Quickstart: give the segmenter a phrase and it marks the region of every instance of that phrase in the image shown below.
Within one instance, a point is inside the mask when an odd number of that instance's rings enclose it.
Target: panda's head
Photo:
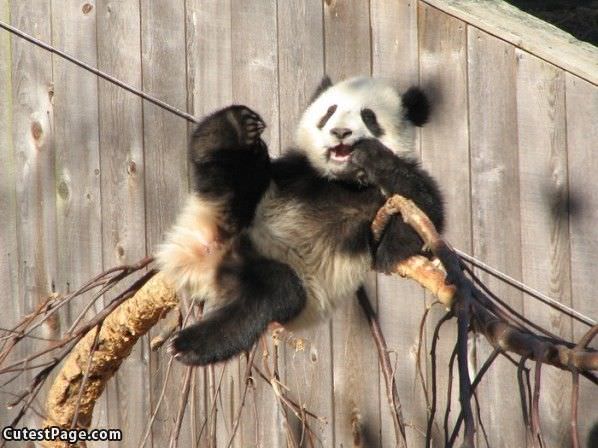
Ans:
[[[305,153],[313,166],[327,177],[334,178],[346,177],[354,171],[351,161],[352,146],[358,141],[365,138],[379,139],[382,143],[396,153],[410,152],[413,148],[413,126],[422,126],[428,118],[429,104],[423,92],[418,87],[413,87],[401,94],[393,84],[385,80],[366,77],[351,78],[333,85],[328,77],[324,77],[311,102],[300,121],[296,136],[296,142],[298,149]]]

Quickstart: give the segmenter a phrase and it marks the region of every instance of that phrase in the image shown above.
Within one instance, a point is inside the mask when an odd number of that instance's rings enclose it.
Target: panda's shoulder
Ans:
[[[314,185],[321,182],[321,178],[311,164],[305,155],[296,150],[288,150],[285,154],[278,158],[273,160],[271,168],[271,172],[272,178],[277,185],[281,188],[289,187],[293,185],[297,186],[304,185]]]

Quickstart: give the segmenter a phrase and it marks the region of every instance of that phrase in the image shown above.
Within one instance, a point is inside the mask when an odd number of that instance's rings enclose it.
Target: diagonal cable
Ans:
[[[508,275],[488,265],[474,257],[458,249],[454,248],[452,249],[462,258],[482,270],[500,280],[516,288],[534,298],[552,307],[557,309],[575,319],[590,326],[597,325],[595,320],[552,298],[542,292],[530,287]]]
[[[197,123],[199,121],[194,116],[152,96],[94,67],[42,41],[37,39],[30,35],[0,20],[0,27],[11,33],[20,37],[39,47],[40,47],[80,67],[119,87],[144,99],[159,107],[191,122]]]
[[[159,107],[191,122],[198,123],[198,119],[192,115],[154,97],[68,54],[0,20],[0,27],[11,33],[20,37],[100,77],[105,80],[126,90],[146,100]],[[573,318],[590,326],[597,325],[595,320],[563,304],[541,292],[534,289],[498,270],[484,263],[478,259],[459,250],[455,249],[455,252],[461,257],[500,280],[517,288],[534,298],[553,307],[558,309]]]

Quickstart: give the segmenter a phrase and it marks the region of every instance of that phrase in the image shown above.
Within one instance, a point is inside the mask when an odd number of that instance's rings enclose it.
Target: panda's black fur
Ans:
[[[207,303],[212,309],[201,321],[180,331],[172,340],[169,350],[185,364],[202,365],[221,361],[250,348],[271,322],[278,322],[291,328],[304,327],[327,315],[348,296],[355,293],[372,264],[377,271],[388,272],[398,261],[422,252],[422,239],[400,218],[393,216],[378,245],[372,242],[370,228],[373,217],[388,195],[398,193],[411,199],[428,215],[441,232],[444,223],[442,199],[436,183],[408,153],[411,142],[409,126],[425,124],[429,111],[427,99],[419,88],[412,87],[401,96],[391,84],[369,78],[354,78],[332,86],[328,78],[323,79],[300,123],[295,145],[279,158],[271,160],[261,136],[265,125],[259,115],[244,106],[231,106],[206,117],[194,131],[189,150],[194,187],[187,204],[157,255],[161,269],[177,288]]]

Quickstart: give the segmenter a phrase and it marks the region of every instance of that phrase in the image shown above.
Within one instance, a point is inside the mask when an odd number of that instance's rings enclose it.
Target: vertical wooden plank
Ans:
[[[187,121],[148,102],[143,103],[143,129],[145,164],[146,239],[148,252],[152,253],[161,241],[164,232],[172,225],[188,191],[187,162]],[[153,1],[141,0],[141,56],[143,87],[144,91],[184,111],[187,106],[185,19],[185,5],[183,1],[175,2],[164,0]],[[182,389],[186,367],[177,362],[173,363],[168,380],[166,374],[169,357],[164,349],[152,353],[146,345],[149,356],[150,407],[155,409],[166,380],[165,396],[170,398],[163,401],[156,418],[161,424],[155,424],[152,430],[153,446],[167,446],[173,429],[172,424],[177,418],[178,403],[177,396]],[[191,446],[192,430],[180,432],[179,442],[180,446]],[[184,417],[183,427],[191,428],[190,405]],[[150,335],[150,339],[160,331],[157,327]]]
[[[418,62],[418,2],[402,1],[370,0],[372,52],[372,75],[378,77],[389,77],[398,81],[399,86],[407,87],[418,83],[419,79]]]
[[[231,2],[231,24],[232,84],[233,99],[235,103],[244,104],[258,111],[268,126],[264,133],[264,138],[270,149],[272,155],[280,153],[279,127],[277,21],[277,2],[273,0],[252,1],[235,0]],[[240,440],[241,446],[285,446],[286,436],[281,412],[270,386],[258,380],[254,396],[249,400],[255,400],[254,412],[244,412],[242,435]],[[255,363],[261,364],[260,349]],[[239,374],[243,374],[244,366]],[[239,383],[241,390],[244,385]],[[247,405],[247,411],[252,407]]]
[[[196,116],[201,116],[232,103],[232,65],[231,42],[231,7],[230,0],[187,0],[186,5],[188,96],[188,106]],[[214,401],[211,390],[207,386],[206,369],[197,369],[195,406],[197,410],[195,425],[196,432],[201,433],[200,446],[208,446],[208,436],[213,433],[213,425],[215,425],[216,442],[222,445],[226,444],[230,437],[239,402],[238,397],[238,390],[242,385],[239,380],[244,373],[244,367],[240,370],[238,360],[231,360],[224,365],[214,367],[216,381],[223,375],[221,394],[221,400]],[[215,415],[215,420],[210,418],[207,428],[201,431],[204,421],[211,415]],[[240,430],[233,446],[240,447]],[[249,406],[246,406],[245,413],[249,413]],[[214,413],[209,412],[215,406]]]
[[[425,427],[426,417],[425,402],[415,365],[415,355],[417,351],[420,319],[425,307],[424,294],[421,288],[414,283],[396,277],[379,274],[377,278],[378,298],[378,317],[391,354],[391,360],[396,360],[396,379],[404,419],[419,428]],[[382,0],[370,0],[372,47],[372,76],[389,78],[397,83],[398,88],[402,91],[419,82],[418,55],[418,7],[416,2],[390,2]],[[394,428],[389,410],[385,381],[381,374],[380,380],[381,438],[381,446],[394,446],[395,442]],[[422,444],[421,433],[413,430],[414,426],[406,428],[407,442],[409,446],[418,446]],[[419,142],[417,134],[413,151],[418,152]],[[422,350],[424,361],[423,369],[425,375],[425,341]],[[406,306],[410,309],[411,313],[405,313]]]
[[[264,138],[274,154],[280,153],[279,126],[278,85],[277,11],[277,5],[275,0],[250,1],[232,0],[231,11],[232,33],[233,93],[233,100],[254,108],[258,111],[268,126],[264,133]]]
[[[278,8],[278,25],[280,105],[280,138],[283,150],[293,144],[297,124],[312,95],[324,74],[323,20],[322,13],[322,1],[311,0],[307,2],[289,2]],[[327,323],[295,335],[309,341],[309,349],[302,352],[296,352],[288,346],[286,357],[286,383],[292,395],[309,410],[326,419],[327,424],[320,424],[310,418],[310,426],[316,433],[319,440],[317,446],[333,446],[333,398],[332,363],[330,347],[331,329]],[[295,432],[298,441],[302,430],[298,421],[294,420],[297,425]]]
[[[54,106],[55,114],[54,129],[56,146],[57,218],[57,290],[63,293],[71,291],[102,271],[102,240],[98,114],[97,77],[55,56],[54,61]],[[69,0],[60,4],[52,3],[52,42],[57,47],[93,66],[97,65],[96,26],[96,7],[89,2],[86,6],[77,0]],[[95,407],[93,427],[107,427],[106,400],[103,396]],[[69,306],[66,325],[70,325],[87,304],[76,302]]]
[[[473,249],[476,257],[517,279],[521,279],[521,255],[517,129],[515,57],[514,47],[475,28],[468,26],[468,61],[472,207]],[[520,446],[526,441],[521,416],[521,407],[518,400],[504,397],[517,397],[518,391],[514,367],[500,356],[480,384],[479,395],[482,415],[491,445]],[[481,279],[499,296],[504,299],[517,311],[522,312],[523,307],[521,294],[484,274],[480,274]],[[478,363],[482,363],[493,350],[483,341],[477,344]]]
[[[431,121],[422,129],[422,158],[424,166],[437,179],[446,199],[445,209],[447,226],[443,235],[453,244],[467,251],[471,250],[471,206],[470,201],[469,134],[467,108],[467,61],[466,56],[467,44],[465,23],[421,2],[419,6],[420,46],[420,69],[422,85],[430,92],[432,107]],[[444,426],[444,411],[447,407],[448,369],[449,362],[457,336],[455,320],[444,323],[437,346],[437,402],[436,429]],[[446,312],[441,305],[431,310],[427,327],[429,348],[436,323]],[[458,409],[458,381],[453,381],[451,409]],[[434,446],[444,446],[444,436],[434,431]],[[449,423],[452,428],[456,420],[458,412],[452,411]]]
[[[565,304],[571,306],[571,294],[569,253],[568,216],[566,210],[558,211],[558,201],[567,199],[567,162],[565,116],[565,77],[563,71],[525,52],[517,50],[517,114],[518,124],[521,228],[522,276],[524,284],[545,292]],[[555,368],[543,368],[540,403],[540,415],[543,435],[547,446],[555,447],[569,446],[570,385],[570,375]],[[532,299],[526,299],[524,306],[525,315],[531,320],[563,338],[570,340],[572,328],[570,318]]]
[[[104,269],[119,264],[134,262],[146,254],[144,191],[144,167],[142,113],[142,104],[139,98],[105,81],[99,80],[99,123],[101,170],[103,257]],[[98,0],[96,4],[97,10],[98,68],[136,87],[141,87],[140,34],[140,12],[138,0],[126,0],[117,2]],[[106,392],[109,411],[108,426],[123,429],[124,444],[137,444],[141,439],[149,411],[149,377],[146,348],[139,343],[123,364],[115,377],[108,385]],[[120,443],[113,443],[109,446],[116,446]]]
[[[594,174],[598,168],[598,159],[596,155],[598,136],[598,130],[596,123],[598,116],[598,88],[572,74],[566,74],[566,102],[567,142],[569,173],[569,189],[571,197],[578,201],[579,209],[570,218],[572,304],[574,308],[586,315],[596,318],[598,314],[598,303],[595,298],[595,288],[594,281],[598,273],[598,212],[598,180]],[[596,403],[598,396],[596,387],[581,377],[580,382],[579,425],[580,441],[586,443],[589,431],[596,422]],[[574,322],[574,336],[577,341],[587,330],[587,326]],[[596,338],[591,346],[597,349],[598,343]]]
[[[55,150],[53,132],[53,110],[52,59],[49,53],[15,37],[12,41],[12,109],[13,117],[12,138],[14,149],[17,216],[16,227],[17,231],[19,296],[17,300],[18,317],[32,311],[35,306],[54,291],[56,275],[56,250],[55,165]],[[51,41],[51,13],[49,0],[38,0],[29,2],[11,1],[10,16],[12,25],[46,42]],[[21,354],[30,353],[41,345],[39,341],[23,340]],[[41,336],[51,337],[55,335],[57,320],[45,326]],[[30,415],[21,423],[34,426],[38,423],[36,417]],[[30,382],[31,376],[28,372],[23,379],[26,385]]]
[[[16,168],[15,149],[13,145],[13,137],[12,66],[11,37],[7,32],[0,32],[0,91],[7,92],[0,104],[0,211],[0,273],[0,284],[5,293],[1,303],[3,311],[0,315],[0,328],[9,328],[17,322],[23,308],[20,302],[21,296],[18,279],[18,271],[17,216],[15,182],[17,173]],[[12,399],[11,395],[3,393],[0,397],[0,427],[7,426],[17,413],[16,409],[8,410],[7,405]],[[0,20],[8,22],[10,17],[10,0],[0,0]],[[22,379],[17,381],[4,389],[14,393],[24,389],[25,383]],[[23,352],[19,352],[12,359],[22,358]],[[5,337],[6,333],[0,330],[0,334]]]
[[[361,309],[354,297],[348,297],[346,305],[338,309],[333,320],[332,344],[333,356],[335,446],[351,446],[360,444],[373,447],[381,444],[378,361],[372,338]],[[351,76],[371,74],[370,27],[369,2],[325,1],[324,7],[325,49],[326,71],[335,82]],[[372,305],[377,309],[376,284],[375,274],[371,274],[366,285]]]

